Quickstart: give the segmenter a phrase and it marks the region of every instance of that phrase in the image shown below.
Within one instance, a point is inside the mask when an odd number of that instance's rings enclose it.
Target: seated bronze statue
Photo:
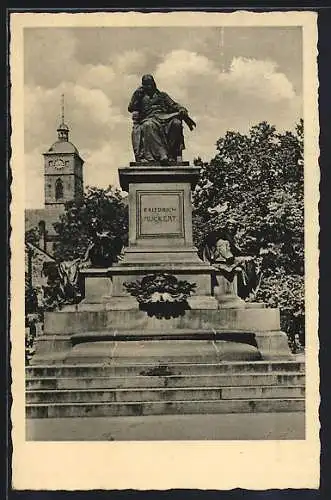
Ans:
[[[168,94],[157,89],[153,76],[145,74],[142,78],[142,86],[135,90],[129,103],[128,110],[132,115],[133,122],[132,137],[132,144],[136,161],[143,163],[153,163],[158,162],[162,165],[167,165],[181,160],[182,156],[182,152],[185,148],[182,122],[184,121],[192,131],[197,124],[189,117],[187,110],[184,107],[172,100]]]

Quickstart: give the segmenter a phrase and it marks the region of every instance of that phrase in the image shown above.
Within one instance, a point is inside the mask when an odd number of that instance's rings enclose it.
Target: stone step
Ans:
[[[304,398],[291,399],[274,399],[252,399],[192,401],[154,401],[123,403],[73,403],[29,404],[26,407],[26,418],[47,418],[70,417],[125,416],[152,415],[181,414],[213,414],[236,413],[257,413],[280,412],[296,412],[305,410],[305,402]]]
[[[110,402],[131,402],[166,401],[196,401],[228,399],[246,399],[251,398],[255,399],[266,398],[304,398],[305,390],[303,386],[285,386],[281,387],[275,386],[244,386],[240,387],[203,387],[181,388],[164,388],[112,389],[64,390],[26,391],[26,403],[79,403]]]
[[[66,361],[70,363],[85,363],[117,361],[118,359],[122,363],[132,364],[143,363],[199,363],[203,360],[206,363],[213,363],[223,361],[256,361],[261,359],[261,355],[256,347],[245,343],[207,340],[179,340],[177,339],[172,341],[168,340],[146,341],[116,341],[112,342],[99,340],[98,342],[85,342],[75,345],[67,356]]]
[[[140,388],[148,388],[165,387],[169,388],[180,387],[213,387],[218,386],[222,387],[233,386],[256,386],[260,385],[267,386],[282,386],[287,385],[291,386],[304,385],[305,379],[305,374],[298,372],[283,372],[279,373],[268,373],[254,374],[250,373],[233,375],[229,374],[210,374],[192,375],[188,374],[180,375],[158,376],[110,376],[106,377],[104,376],[88,377],[84,376],[76,377],[38,377],[28,378],[26,382],[26,389],[31,390],[85,389]]]
[[[304,362],[300,361],[265,361],[243,362],[197,363],[150,363],[143,362],[134,364],[130,363],[124,363],[118,359],[103,365],[97,364],[82,364],[76,365],[72,364],[50,365],[36,365],[27,367],[26,372],[27,379],[31,378],[50,377],[99,377],[139,375],[175,375],[222,374],[275,373],[304,372]]]

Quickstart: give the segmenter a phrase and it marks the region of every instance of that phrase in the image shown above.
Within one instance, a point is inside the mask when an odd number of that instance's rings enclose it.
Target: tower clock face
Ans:
[[[61,169],[65,166],[65,162],[61,159],[56,159],[54,162],[54,167],[57,169]]]

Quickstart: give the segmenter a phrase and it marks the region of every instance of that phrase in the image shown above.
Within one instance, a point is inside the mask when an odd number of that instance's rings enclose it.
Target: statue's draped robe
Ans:
[[[211,247],[207,244],[203,249],[203,260],[210,263],[219,270],[222,271],[231,282],[236,274],[241,278],[243,284],[246,285],[248,279],[245,267],[245,259],[236,257],[234,255],[231,248],[231,244],[228,240],[219,238],[216,242],[215,246]]]
[[[132,96],[128,109],[135,114],[132,133],[132,142],[135,155],[137,161],[144,159],[148,161],[160,160],[169,158],[175,160],[182,154],[182,151],[185,147],[180,113],[187,110],[171,99],[169,95],[156,89],[152,97],[148,95],[141,89],[137,89]]]
[[[231,282],[237,275],[238,295],[242,298],[248,298],[251,294],[255,295],[261,283],[262,274],[261,265],[257,265],[252,256],[238,256],[238,250],[234,244],[234,242],[224,238],[218,238],[212,243],[206,241],[202,249],[201,257],[205,262],[209,262],[212,266],[216,268]],[[214,284],[218,284],[214,276]]]

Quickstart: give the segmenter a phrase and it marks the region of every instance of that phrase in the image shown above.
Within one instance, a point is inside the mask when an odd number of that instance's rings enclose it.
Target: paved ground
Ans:
[[[28,419],[26,425],[26,439],[42,441],[97,441],[182,440],[295,440],[304,439],[305,425],[304,413],[292,413],[225,414],[217,415],[177,415],[133,417],[101,417]]]

